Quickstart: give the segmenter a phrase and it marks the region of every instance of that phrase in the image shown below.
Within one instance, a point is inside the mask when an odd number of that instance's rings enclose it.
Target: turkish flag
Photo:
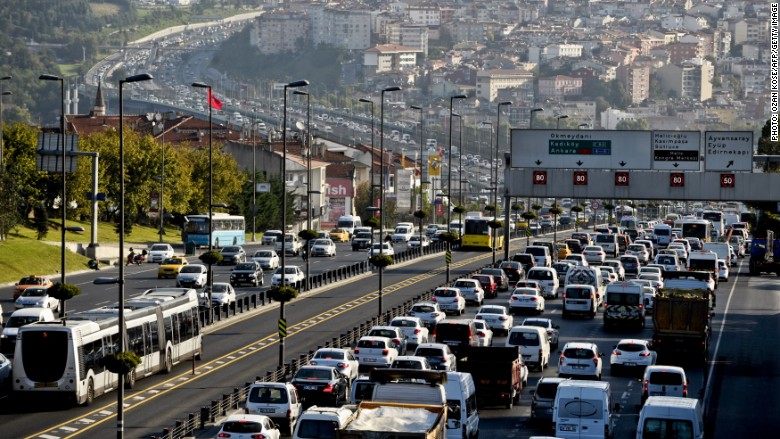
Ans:
[[[218,110],[222,109],[222,102],[215,97],[211,92],[211,89],[207,89],[208,95],[208,104],[212,107]]]

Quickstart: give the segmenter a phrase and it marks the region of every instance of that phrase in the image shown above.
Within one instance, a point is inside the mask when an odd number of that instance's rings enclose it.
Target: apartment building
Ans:
[[[533,90],[533,73],[520,70],[485,70],[477,72],[476,83],[476,98],[483,99],[492,102],[496,99],[499,90],[516,88]]]

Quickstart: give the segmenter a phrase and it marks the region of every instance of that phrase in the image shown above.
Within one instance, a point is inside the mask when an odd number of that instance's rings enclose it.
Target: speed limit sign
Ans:
[[[533,174],[533,184],[538,185],[546,185],[547,181],[547,172],[545,171],[534,171]]]
[[[732,173],[724,173],[720,175],[720,186],[723,188],[734,188],[735,184],[735,175]]]
[[[671,173],[670,176],[670,186],[673,187],[684,187],[685,185],[685,175],[682,173]]]

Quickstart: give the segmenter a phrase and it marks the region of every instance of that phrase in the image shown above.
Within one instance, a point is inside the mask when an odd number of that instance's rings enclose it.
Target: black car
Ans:
[[[512,256],[512,261],[521,263],[524,271],[526,273],[532,268],[536,266],[536,261],[533,254],[527,253],[519,253]]]
[[[357,233],[351,243],[353,251],[357,251],[369,248],[371,244],[372,238],[372,233]]]
[[[256,287],[264,284],[263,271],[259,263],[255,261],[239,262],[231,272],[230,277],[230,283],[233,287],[237,287],[246,284]]]
[[[480,274],[493,275],[495,281],[497,285],[498,290],[503,291],[508,291],[509,287],[509,279],[506,273],[502,269],[498,268],[485,268],[480,271]]]
[[[313,405],[338,406],[340,402],[346,401],[348,393],[348,380],[336,368],[328,366],[302,366],[295,374],[291,382],[295,387],[304,407],[307,408]]]
[[[220,265],[227,264],[234,265],[246,261],[246,253],[242,246],[226,246],[222,248],[221,252],[223,259],[220,263]]]
[[[506,273],[510,283],[514,283],[525,278],[525,272],[523,266],[520,262],[506,261],[501,263],[499,268]]]

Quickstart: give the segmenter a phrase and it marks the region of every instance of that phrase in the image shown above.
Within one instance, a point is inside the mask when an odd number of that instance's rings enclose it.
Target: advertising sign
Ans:
[[[354,193],[353,185],[352,184],[352,180],[348,179],[336,178],[327,178],[326,182],[328,186],[327,191],[327,197],[332,198],[344,198],[353,197]]]

